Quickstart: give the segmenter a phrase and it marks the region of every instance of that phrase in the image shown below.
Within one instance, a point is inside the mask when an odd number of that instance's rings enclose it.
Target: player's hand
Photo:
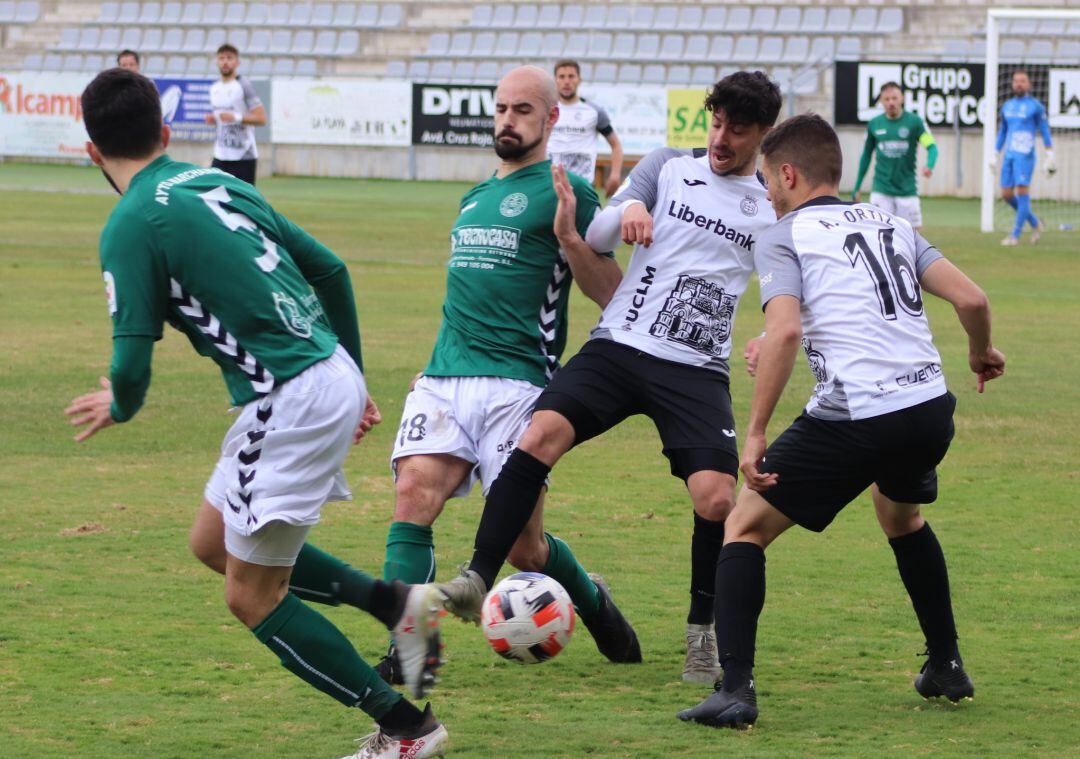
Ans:
[[[1044,167],[1048,175],[1049,176],[1053,176],[1056,172],[1055,156],[1052,150],[1045,150],[1045,158]]]
[[[757,492],[763,492],[774,486],[778,480],[778,475],[774,473],[762,473],[759,468],[763,461],[767,446],[764,434],[748,434],[743,447],[740,465],[740,469],[745,478],[747,487]]]
[[[927,178],[931,178],[933,171],[930,167],[924,167],[922,170],[922,175]]]
[[[760,335],[747,341],[744,351],[743,357],[747,362],[746,370],[751,377],[755,377],[758,363],[761,342],[764,336]]]
[[[653,243],[653,221],[651,215],[643,203],[633,203],[622,213],[621,232],[623,242],[630,245],[639,244],[647,248]]]
[[[979,354],[973,353],[969,354],[969,365],[971,369],[977,376],[977,389],[980,394],[984,392],[985,383],[1003,375],[1005,371],[1005,357],[1003,353],[995,348],[991,347],[984,353]]]
[[[617,175],[611,174],[605,183],[603,188],[605,193],[608,198],[612,197],[618,190],[621,183],[621,178]]]
[[[374,426],[382,421],[381,414],[369,393],[366,400],[365,409],[353,437],[353,443],[357,445],[363,438]]]
[[[77,427],[86,427],[73,438],[77,442],[81,442],[92,436],[98,431],[115,423],[111,416],[110,410],[113,399],[113,394],[110,380],[102,376],[99,381],[103,389],[76,397],[63,412],[69,417],[70,424]]]
[[[240,120],[237,115],[233,112],[229,111],[223,111],[218,114],[218,118],[221,123],[232,123],[237,122]]]
[[[216,124],[217,120],[215,114],[212,112],[205,114],[204,121],[207,124]]]
[[[561,165],[552,163],[552,182],[558,201],[554,222],[554,231],[557,238],[564,239],[578,234],[576,222],[576,198],[565,168]]]

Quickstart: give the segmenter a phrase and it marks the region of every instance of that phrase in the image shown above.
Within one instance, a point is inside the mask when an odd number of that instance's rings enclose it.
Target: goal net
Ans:
[[[1080,231],[1080,10],[990,9],[987,15],[986,38],[985,115],[983,139],[983,177],[981,199],[981,227],[984,232],[1013,230],[1017,212],[1001,198],[1002,174],[1024,175],[1024,161],[1013,161],[1005,167],[1010,147],[1022,150],[1030,141],[1020,128],[1006,135],[1006,146],[1000,154],[996,150],[998,134],[1002,126],[1002,108],[1014,96],[1013,81],[1016,71],[1026,72],[1030,85],[1030,95],[1044,107],[1051,137],[1055,172],[1049,173],[1042,131],[1036,127],[1034,135],[1035,164],[1030,179],[1031,211],[1044,223],[1047,230]],[[1012,115],[1019,113],[1014,104]]]

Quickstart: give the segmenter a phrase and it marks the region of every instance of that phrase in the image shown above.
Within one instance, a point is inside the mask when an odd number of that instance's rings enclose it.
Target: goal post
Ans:
[[[1047,108],[1058,171],[1051,177],[1046,177],[1041,135],[1036,136],[1038,159],[1031,192],[1033,202],[1046,218],[1048,228],[1080,229],[1080,52],[1061,59],[1052,47],[1058,40],[1075,39],[1080,31],[1080,10],[1011,8],[987,10],[985,80],[980,227],[984,233],[1002,229],[1012,213],[998,198],[1001,161],[992,171],[989,164],[996,155],[995,147],[1001,104],[1009,95],[1001,76],[1014,68],[1027,70],[1032,79],[1032,94]],[[1025,53],[1016,56],[1017,44],[1028,43]]]

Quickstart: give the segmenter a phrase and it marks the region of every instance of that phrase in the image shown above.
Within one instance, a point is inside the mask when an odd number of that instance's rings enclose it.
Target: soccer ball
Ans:
[[[563,587],[554,579],[539,573],[523,572],[507,577],[496,585],[484,599],[481,617],[482,629],[490,645],[501,657],[525,664],[536,664],[554,657],[568,644],[575,622],[575,615],[571,599]]]

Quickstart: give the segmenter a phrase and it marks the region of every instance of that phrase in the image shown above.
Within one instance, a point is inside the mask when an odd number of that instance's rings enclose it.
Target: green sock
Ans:
[[[548,533],[545,534],[549,549],[549,556],[542,572],[558,581],[567,591],[579,613],[584,617],[590,617],[599,610],[600,597],[597,586],[588,576],[583,567],[579,564],[570,548],[563,540]]]
[[[373,591],[377,580],[309,543],[305,543],[297,557],[290,580],[290,590],[303,600],[337,606],[343,602],[367,610],[371,609]]]
[[[375,671],[363,660],[343,634],[328,620],[316,611],[302,603],[296,595],[289,593],[270,615],[252,630],[255,636],[278,656],[283,666],[314,687],[349,707],[358,707],[377,721],[394,707],[402,696],[387,685]]]
[[[390,525],[387,537],[384,570],[384,580],[389,581],[397,579],[409,584],[421,584],[431,582],[435,579],[436,566],[433,542],[433,532],[431,527],[408,522],[396,521]]]

